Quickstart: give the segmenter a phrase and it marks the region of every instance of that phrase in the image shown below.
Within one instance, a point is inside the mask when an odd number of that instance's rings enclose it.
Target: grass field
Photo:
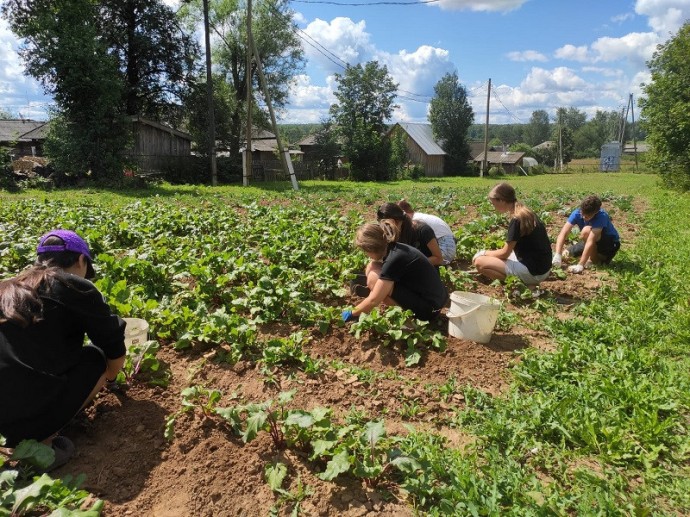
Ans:
[[[492,213],[485,196],[497,179],[459,178],[378,184],[306,182],[294,193],[288,183],[219,188],[158,186],[144,191],[79,191],[0,193],[0,277],[8,277],[31,262],[37,237],[53,225],[74,228],[87,237],[97,255],[98,286],[118,314],[146,318],[152,326],[148,351],[133,351],[118,392],[105,392],[67,431],[81,452],[49,482],[28,503],[21,489],[33,480],[23,469],[14,479],[0,473],[0,513],[84,507],[105,515],[367,515],[686,515],[690,513],[690,412],[690,299],[686,281],[690,272],[690,197],[661,189],[654,174],[567,174],[506,178],[546,222],[552,240],[571,209],[585,193],[600,193],[623,236],[623,248],[610,267],[587,271],[583,276],[555,275],[544,283],[545,294],[535,299],[513,282],[503,285],[482,283],[470,270],[469,260],[476,249],[502,245],[506,222]],[[391,309],[350,327],[340,322],[340,310],[358,301],[344,290],[353,272],[363,266],[365,258],[351,247],[355,227],[372,217],[377,204],[406,197],[419,211],[441,214],[452,226],[459,244],[459,258],[442,275],[449,289],[480,292],[502,300],[503,307],[492,343],[483,346],[447,336],[443,325],[413,326]],[[80,492],[66,475],[87,474]],[[118,451],[116,459],[103,454],[103,449]]]

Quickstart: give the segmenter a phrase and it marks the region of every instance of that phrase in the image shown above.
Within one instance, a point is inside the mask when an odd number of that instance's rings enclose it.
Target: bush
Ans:
[[[488,176],[491,177],[500,177],[505,176],[505,172],[503,168],[499,166],[494,166],[488,169]]]

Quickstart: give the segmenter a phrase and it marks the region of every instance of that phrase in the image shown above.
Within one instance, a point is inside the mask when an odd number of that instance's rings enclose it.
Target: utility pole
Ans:
[[[261,85],[272,122],[272,127],[275,134],[279,152],[285,173],[289,175],[291,180],[292,184],[294,190],[299,190],[299,187],[289,154],[288,150],[283,148],[278,130],[276,119],[272,104],[269,90],[264,74],[262,65],[258,51],[254,42],[251,27],[249,27],[248,36],[249,44],[253,52]]]
[[[484,173],[487,169],[488,157],[488,137],[489,115],[490,104],[491,82],[491,78],[489,78],[488,83],[487,99],[486,108],[485,128],[484,143],[484,155],[482,165],[480,172],[480,177],[483,177]]]
[[[207,89],[208,117],[209,148],[212,186],[217,186],[217,170],[216,155],[215,126],[213,93],[211,58],[209,18],[209,13],[208,0],[203,0],[204,27],[205,37]]]
[[[247,46],[246,69],[246,87],[247,91],[246,102],[247,111],[246,134],[246,143],[244,157],[245,157],[243,171],[243,185],[248,186],[248,179],[253,170],[252,157],[252,52],[252,43],[250,38],[252,19],[252,0],[247,0]]]
[[[564,171],[563,170],[563,158],[562,135],[562,111],[559,110],[558,115],[558,124],[559,146],[559,160],[560,172]]]
[[[635,124],[634,111],[633,94],[631,93],[629,97],[629,104],[631,108],[632,120],[633,147],[633,149],[635,160],[635,168],[634,172],[638,172],[638,160],[636,140],[636,129]]]

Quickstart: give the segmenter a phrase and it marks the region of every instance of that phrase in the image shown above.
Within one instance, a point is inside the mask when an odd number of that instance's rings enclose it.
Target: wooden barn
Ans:
[[[446,154],[434,138],[431,125],[429,124],[401,122],[395,124],[388,132],[389,138],[392,138],[394,134],[401,131],[405,133],[406,137],[407,153],[408,162],[422,167],[426,177],[433,177],[443,176],[445,163]]]
[[[190,156],[192,138],[190,134],[177,130],[165,125],[139,116],[132,117],[133,145],[125,154],[131,158],[137,165],[141,172],[158,172],[164,170],[166,165],[170,164],[171,160]]]

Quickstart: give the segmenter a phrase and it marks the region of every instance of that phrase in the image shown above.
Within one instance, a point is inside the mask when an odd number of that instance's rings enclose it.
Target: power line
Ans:
[[[494,96],[499,103],[506,111],[509,115],[519,123],[524,124],[524,122],[518,117],[509,110],[501,100],[495,88],[492,87],[492,91]]]

